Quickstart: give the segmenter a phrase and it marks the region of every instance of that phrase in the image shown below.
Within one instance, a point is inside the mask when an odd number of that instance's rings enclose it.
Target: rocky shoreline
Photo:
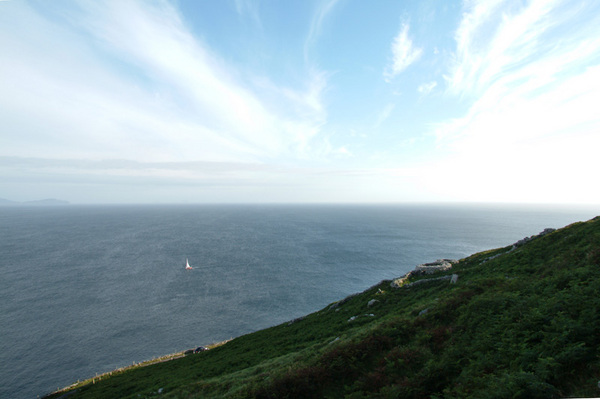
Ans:
[[[427,275],[447,271],[452,269],[453,265],[458,264],[459,260],[449,259],[439,259],[433,262],[416,265],[415,269],[402,276],[399,278],[393,280],[390,284],[391,288],[409,287],[436,281],[445,280],[450,280],[450,283],[456,283],[459,277],[458,274],[447,275],[439,277],[423,279],[412,282],[408,282],[409,279],[418,276]],[[547,228],[538,234],[526,237],[514,243],[509,250],[489,257],[480,262],[484,263],[495,258],[513,251],[533,240],[551,233],[557,229],[551,228]]]
[[[454,264],[460,263],[458,260],[448,259],[440,259],[434,262],[421,264],[414,269],[401,277],[392,281],[390,284],[392,288],[408,287],[434,281],[445,280],[451,280],[451,283],[456,283],[458,279],[458,275],[456,274],[420,280],[413,282],[407,282],[410,278],[423,275],[427,275],[450,270]]]

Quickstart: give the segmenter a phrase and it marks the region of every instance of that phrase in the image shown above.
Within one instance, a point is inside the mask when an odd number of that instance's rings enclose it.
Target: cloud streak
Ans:
[[[432,82],[425,83],[420,85],[417,90],[420,94],[424,95],[428,95],[429,94],[434,90],[437,85],[437,81],[430,81]]]
[[[43,17],[26,3],[10,4],[20,16],[16,19],[3,20],[4,29],[22,34],[1,35],[6,41],[9,36],[12,42],[3,44],[0,67],[3,76],[12,76],[0,84],[3,93],[0,113],[6,125],[18,131],[3,140],[3,153],[34,157],[50,153],[57,157],[84,158],[119,158],[146,161],[152,160],[261,161],[301,155],[318,134],[324,111],[319,96],[326,83],[324,76],[317,74],[309,79],[307,92],[279,88],[275,99],[265,100],[234,66],[228,64],[190,33],[178,12],[169,2],[149,3],[112,1],[101,3],[81,1],[78,8],[54,19]],[[299,107],[312,111],[302,114],[293,112]],[[95,40],[83,40],[87,35]]]
[[[504,199],[491,182],[496,182],[497,186],[509,187],[507,200],[516,190],[523,202],[545,197],[548,202],[587,202],[586,197],[600,194],[596,188],[585,189],[589,184],[585,173],[569,176],[565,175],[565,165],[569,165],[568,170],[586,171],[594,168],[591,148],[599,148],[600,116],[592,106],[600,101],[600,31],[587,28],[599,22],[597,17],[584,19],[579,30],[565,29],[566,25],[587,11],[569,9],[566,3],[559,1],[531,1],[520,7],[504,1],[470,2],[456,33],[456,63],[447,79],[448,93],[473,100],[465,116],[451,119],[437,125],[435,131],[439,148],[452,154],[443,160],[444,168],[433,167],[429,176],[432,183],[449,189],[448,184],[461,182],[460,187],[453,186],[470,198],[484,201]],[[561,185],[560,193],[552,188],[557,184]]]
[[[312,18],[306,40],[304,46],[304,58],[306,65],[310,64],[310,52],[315,45],[319,36],[321,35],[323,25],[327,17],[332,11],[338,2],[340,0],[322,0],[319,4]]]
[[[583,28],[575,30],[565,30],[565,23],[576,17],[577,9],[572,10],[566,2],[559,0],[533,0],[519,7],[506,0],[468,2],[463,17],[455,35],[456,44],[455,63],[447,79],[451,92],[467,95],[476,95],[496,83],[507,84],[534,78],[539,73],[545,75],[549,65],[561,64],[552,74],[565,68],[567,63],[582,63],[581,55],[573,57],[569,49],[576,43],[590,42],[585,37],[589,32],[597,37],[597,32]],[[565,55],[571,55],[571,58],[559,58]],[[599,22],[597,18],[592,23]]]
[[[376,120],[373,127],[375,128],[379,128],[390,116],[395,108],[395,104],[391,103],[389,103],[381,110],[377,116]]]
[[[462,200],[485,200],[520,199],[524,200],[555,195],[551,189],[526,183],[533,181],[559,185],[562,193],[570,192],[600,198],[600,191],[585,185],[586,170],[596,170],[594,149],[599,148],[600,117],[595,107],[600,101],[600,6],[596,1],[572,0],[465,0],[463,6],[432,10],[412,2],[382,3],[366,9],[358,3],[335,0],[283,3],[267,10],[254,0],[221,2],[110,0],[100,3],[89,0],[70,0],[48,6],[40,2],[3,2],[0,14],[0,158],[0,175],[19,192],[29,180],[31,193],[45,180],[45,191],[72,182],[103,185],[97,192],[109,192],[110,182],[139,187],[163,186],[224,188],[219,195],[196,190],[197,198],[245,198],[251,189],[257,202],[266,186],[274,198],[296,200],[290,190],[305,191],[298,200],[362,200],[379,192],[381,201],[446,198]],[[540,168],[553,177],[527,176]],[[56,192],[38,196],[71,198]],[[72,183],[70,192],[80,193]]]
[[[412,40],[408,34],[410,27],[408,23],[403,23],[399,32],[394,39],[391,45],[392,59],[391,65],[388,66],[384,72],[385,81],[390,82],[395,77],[420,58],[422,54],[422,49],[414,46]]]
[[[199,123],[236,144],[252,148],[252,152],[276,153],[282,151],[285,144],[272,128],[277,122],[277,117],[271,114],[256,96],[234,79],[232,71],[187,31],[176,11],[167,3],[157,7],[130,2],[110,2],[99,6],[91,5],[86,11],[86,26],[90,26],[93,34],[102,39],[111,47],[121,52],[126,59],[139,67],[149,76],[155,76],[179,95],[193,104],[193,110]]]
[[[43,186],[50,196],[60,196],[60,191],[66,188],[73,192],[69,200],[86,203],[103,202],[140,202],[140,197],[128,198],[132,191],[139,193],[148,193],[150,202],[173,202],[173,191],[179,196],[176,202],[240,202],[240,196],[232,197],[232,193],[243,194],[242,202],[292,202],[315,201],[313,189],[320,193],[319,202],[353,202],[358,198],[368,201],[375,199],[380,194],[385,194],[389,200],[394,197],[393,187],[398,178],[404,178],[402,171],[385,169],[362,169],[319,167],[283,167],[275,165],[235,162],[142,162],[127,160],[93,160],[4,157],[0,156],[0,178],[7,187]],[[334,150],[341,156],[351,156],[344,147]]]

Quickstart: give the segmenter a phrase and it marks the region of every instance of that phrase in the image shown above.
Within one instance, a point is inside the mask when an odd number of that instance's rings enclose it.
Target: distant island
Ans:
[[[21,202],[8,200],[9,199],[0,198],[0,206],[60,206],[69,205],[69,202],[67,201],[56,199],[46,199],[29,201],[25,201]]]

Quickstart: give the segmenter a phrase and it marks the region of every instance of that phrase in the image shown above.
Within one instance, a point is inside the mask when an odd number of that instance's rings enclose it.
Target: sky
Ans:
[[[282,1],[238,0],[208,1],[66,0],[40,1],[0,0],[0,197],[18,201],[56,198],[76,203],[390,203],[419,202],[600,203],[600,2],[593,0],[405,0],[290,0]]]

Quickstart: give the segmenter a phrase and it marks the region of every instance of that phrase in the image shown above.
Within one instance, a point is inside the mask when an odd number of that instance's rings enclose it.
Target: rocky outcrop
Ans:
[[[390,285],[394,288],[398,288],[402,286],[408,287],[425,282],[452,279],[454,284],[458,279],[458,275],[444,276],[437,278],[419,280],[412,283],[406,282],[412,277],[427,274],[427,275],[439,272],[450,270],[454,264],[458,264],[458,260],[446,259],[440,259],[434,262],[421,264],[412,271],[399,278],[392,281]]]
[[[526,237],[514,243],[511,248],[507,251],[485,258],[479,263],[481,264],[485,263],[498,257],[509,253],[515,250],[534,239],[541,237],[553,232],[557,229],[551,228],[547,228],[538,234],[530,236],[531,237]]]
[[[435,281],[444,280],[451,280],[451,283],[456,283],[458,280],[458,275],[456,274],[433,278],[419,280],[409,283],[408,280],[413,277],[426,274],[427,275],[450,270],[454,264],[458,263],[458,260],[446,259],[440,259],[435,262],[420,264],[412,271],[399,278],[392,281],[390,285],[394,288],[405,287],[409,287]],[[532,240],[556,231],[552,228],[547,228],[540,232],[539,234],[524,238],[513,244],[510,250],[488,257],[480,262],[483,263],[513,251]]]
[[[405,283],[401,286],[406,288],[410,287],[420,285],[437,281],[448,280],[450,280],[451,285],[458,281],[458,276],[457,274],[453,274],[451,275],[447,275],[439,277],[423,279],[408,283]]]
[[[528,242],[536,238],[538,238],[550,233],[554,232],[556,229],[550,228],[546,228],[541,232],[537,235],[529,236],[531,237],[526,237],[520,240],[513,244],[513,249],[523,245]]]
[[[371,299],[366,306],[371,307],[377,304],[379,301],[375,299]]]
[[[416,267],[415,270],[417,272],[421,272],[425,274],[432,274],[437,272],[444,271],[451,269],[453,264],[459,263],[457,260],[445,259],[441,259],[434,262],[421,264]]]
[[[289,321],[288,324],[289,325],[291,325],[297,322],[304,320],[306,316],[302,316],[302,317],[297,318]]]
[[[339,301],[332,304],[329,308],[329,310],[336,309],[354,297],[358,295],[359,295],[359,293],[355,293],[355,294],[350,295],[343,299]]]

